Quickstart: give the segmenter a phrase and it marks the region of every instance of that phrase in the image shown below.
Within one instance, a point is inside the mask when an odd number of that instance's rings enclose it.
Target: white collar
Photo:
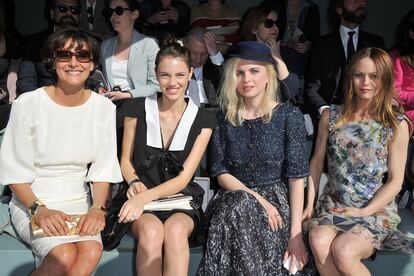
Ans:
[[[354,39],[359,37],[359,28],[360,30],[359,24],[356,28],[352,29],[349,28],[341,24],[340,25],[339,30],[341,38],[346,41],[348,41],[348,36],[349,38],[348,32],[354,31],[355,33],[353,37]]]
[[[146,98],[145,103],[146,120],[147,128],[147,138],[146,145],[148,146],[162,149],[162,139],[159,118],[159,113],[157,97],[157,93],[156,93]],[[194,121],[198,111],[198,106],[187,96],[188,102],[187,107],[183,114],[175,132],[172,140],[168,150],[173,151],[180,151],[184,150],[191,127]]]

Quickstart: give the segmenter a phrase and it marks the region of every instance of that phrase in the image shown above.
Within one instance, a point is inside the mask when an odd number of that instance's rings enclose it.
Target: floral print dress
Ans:
[[[315,225],[331,225],[340,232],[350,232],[368,239],[377,250],[395,250],[399,248],[412,251],[413,247],[404,235],[396,228],[401,219],[397,213],[397,204],[393,201],[374,214],[364,217],[347,217],[339,213],[334,212],[331,208],[339,208],[350,207],[363,208],[367,206],[376,193],[384,184],[383,180],[388,167],[388,147],[389,140],[393,133],[390,129],[371,119],[355,122],[349,122],[336,128],[336,123],[342,112],[342,107],[333,105],[330,112],[327,152],[329,175],[329,181],[319,199],[315,212],[316,217],[311,220],[311,227]],[[400,120],[407,119],[401,115]]]

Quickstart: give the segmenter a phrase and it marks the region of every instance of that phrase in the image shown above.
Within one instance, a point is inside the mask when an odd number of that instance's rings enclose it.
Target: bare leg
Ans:
[[[333,258],[337,268],[341,273],[341,275],[352,276],[367,276],[371,274],[364,264],[360,261],[368,257],[373,254],[375,249],[370,242],[366,239],[362,237],[356,235],[352,233],[343,233],[336,238],[333,242],[331,247],[332,253]]]
[[[32,276],[67,275],[73,266],[76,260],[77,253],[77,249],[73,243],[69,243],[67,244],[62,244],[57,246],[50,250],[46,257],[44,259],[42,263],[32,274]]]
[[[82,241],[80,242],[76,242],[75,245],[77,249],[77,257],[76,261],[69,274],[75,276],[82,276],[91,275],[95,269],[102,255],[102,250],[103,250],[102,246],[99,242],[93,241]]]
[[[169,217],[164,224],[165,237],[164,238],[164,257],[163,276],[183,276],[188,275],[189,258],[190,258],[188,239],[194,227],[194,223],[191,217],[183,213],[176,213]]]
[[[145,276],[150,275],[158,276],[162,274],[162,247],[164,239],[164,225],[157,217],[151,214],[143,214],[138,220],[133,223],[132,228],[134,235],[138,240],[136,263],[137,275],[141,275]]]
[[[331,246],[334,240],[337,236],[337,231],[328,226],[322,225],[313,227],[310,231],[309,236],[309,241],[315,260],[316,265],[319,272],[322,276],[333,276],[340,275],[339,271],[338,271],[334,262],[331,250]]]

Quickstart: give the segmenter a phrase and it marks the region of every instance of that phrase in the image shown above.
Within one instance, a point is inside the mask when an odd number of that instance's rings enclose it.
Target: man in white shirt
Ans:
[[[328,12],[330,11],[335,29],[332,33],[323,36],[313,45],[308,69],[307,82],[305,86],[305,103],[311,115],[315,118],[328,108],[330,104],[342,104],[343,98],[343,93],[341,83],[346,63],[352,56],[356,52],[367,47],[374,47],[385,48],[385,43],[381,37],[360,30],[360,24],[366,19],[366,8],[367,0],[331,0]]]
[[[217,90],[220,82],[221,72],[221,66],[224,60],[222,54],[217,50],[216,43],[216,39],[214,33],[207,31],[201,27],[195,27],[189,31],[183,39],[184,44],[189,50],[191,54],[191,65],[194,69],[193,79],[190,82],[187,93],[193,100],[196,104],[206,106],[216,106],[217,104],[218,91]]]

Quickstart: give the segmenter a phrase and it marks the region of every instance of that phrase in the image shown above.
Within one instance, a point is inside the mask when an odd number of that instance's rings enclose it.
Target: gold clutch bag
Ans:
[[[79,233],[76,227],[78,223],[81,216],[79,215],[71,215],[72,221],[66,221],[69,231],[69,234],[67,235],[78,235]],[[38,225],[33,217],[32,216],[31,223],[31,230],[33,237],[37,238],[41,237],[45,237],[47,236],[43,229]]]

